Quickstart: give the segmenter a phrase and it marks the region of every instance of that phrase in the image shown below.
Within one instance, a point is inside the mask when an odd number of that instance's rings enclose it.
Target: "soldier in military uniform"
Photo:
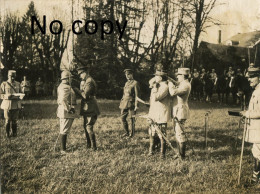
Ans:
[[[60,138],[62,154],[66,152],[66,148],[67,134],[68,134],[74,120],[75,116],[75,111],[74,107],[76,104],[76,98],[74,90],[71,87],[71,73],[68,71],[63,71],[61,74],[61,82],[59,86],[58,85],[57,93],[58,97],[57,99],[58,107],[57,112],[57,116],[60,120]]]
[[[83,124],[87,142],[87,148],[91,148],[92,146],[93,151],[97,149],[96,143],[96,139],[93,127],[96,121],[98,116],[100,113],[98,105],[96,99],[96,95],[97,87],[96,83],[92,77],[90,76],[89,71],[86,67],[80,67],[77,69],[80,77],[83,82],[81,82],[81,86],[80,90],[74,87],[74,91],[81,96],[82,100],[81,99],[81,104],[80,115],[82,115],[84,120]]]
[[[17,135],[17,121],[19,113],[19,110],[21,107],[20,97],[15,95],[16,94],[21,92],[20,82],[15,81],[16,75],[16,71],[12,70],[8,70],[8,80],[2,83],[1,86],[1,92],[3,101],[2,101],[1,105],[1,109],[5,110],[4,111],[5,125],[6,132],[6,136],[9,138],[11,136],[16,137]],[[12,133],[9,132],[12,127]]]
[[[42,77],[39,77],[35,85],[36,95],[38,96],[43,95],[44,91],[43,84],[44,84],[41,78]]]
[[[253,90],[252,96],[250,100],[248,109],[247,111],[243,111],[242,110],[241,115],[245,117],[247,121],[247,129],[245,138],[245,142],[246,141],[250,143],[253,143],[252,152],[255,161],[253,174],[252,181],[258,184],[259,186],[260,174],[260,127],[259,129],[260,123],[260,68],[258,67],[254,67],[254,64],[250,64],[250,66],[248,69],[248,75],[247,75],[250,82],[250,86],[255,89]]]
[[[139,85],[137,81],[133,79],[133,71],[130,69],[126,69],[124,70],[126,77],[127,81],[124,87],[123,97],[122,97],[119,108],[121,109],[121,119],[123,127],[126,133],[122,136],[125,137],[132,137],[134,136],[135,128],[135,114],[138,108],[138,102],[137,98],[139,93]],[[131,128],[131,132],[129,135],[129,129],[127,119],[128,114],[130,116]]]
[[[188,77],[190,73],[190,69],[188,68],[179,68],[178,70],[178,74],[177,78],[180,83],[177,88],[172,82],[168,83],[170,95],[174,97],[173,100],[173,116],[175,119],[174,126],[177,143],[179,150],[179,154],[183,160],[185,158],[186,142],[187,140],[185,134],[184,128],[185,122],[189,117],[189,112],[188,99],[190,94],[191,88],[191,86],[188,80]]]
[[[31,87],[30,89],[31,85],[29,81],[28,81],[26,76],[24,76],[24,78],[22,82],[21,81],[21,85],[22,93],[24,93],[26,98],[27,97],[31,94],[30,93]]]
[[[167,79],[168,79],[167,74],[161,71],[156,71],[155,76],[153,79],[155,82],[153,85],[151,92],[150,101],[150,107],[148,115],[149,117],[148,122],[155,122],[159,130],[165,135],[166,135],[167,125],[167,121],[168,123],[171,119],[171,98],[169,94],[169,91]],[[150,144],[149,151],[149,155],[153,155],[154,153],[156,137],[158,136],[160,140],[161,146],[161,158],[165,158],[166,148],[166,142],[165,140],[160,133],[157,132],[153,125],[150,125],[149,128]]]

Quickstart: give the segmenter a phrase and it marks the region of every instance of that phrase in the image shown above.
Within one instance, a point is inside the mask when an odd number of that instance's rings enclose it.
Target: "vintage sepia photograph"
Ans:
[[[56,0],[0,0],[0,193],[104,193],[108,194],[123,193],[129,194],[150,193],[260,193],[260,1],[255,0]]]

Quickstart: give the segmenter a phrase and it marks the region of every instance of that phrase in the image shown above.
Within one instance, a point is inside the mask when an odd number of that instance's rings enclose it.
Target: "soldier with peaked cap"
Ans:
[[[71,86],[72,74],[68,71],[66,70],[61,73],[61,82],[59,86],[58,85],[57,94],[58,98],[57,99],[58,107],[57,112],[57,116],[60,120],[60,138],[62,154],[66,152],[66,148],[67,134],[68,134],[74,120],[75,116],[75,111],[74,107],[76,104],[76,96],[74,91]]]
[[[124,133],[123,137],[128,137],[128,136],[132,137],[134,136],[135,128],[135,114],[138,108],[138,102],[137,98],[139,94],[139,84],[133,77],[133,71],[130,69],[126,69],[124,70],[127,81],[125,84],[123,92],[123,96],[121,100],[119,108],[121,109],[121,119],[123,127],[125,131],[125,135]],[[129,135],[129,129],[127,119],[128,114],[129,115],[131,124],[131,132]]]
[[[249,104],[248,110],[247,111],[243,111],[242,110],[241,115],[245,117],[247,121],[247,129],[245,139],[246,142],[253,143],[252,152],[255,161],[254,164],[254,169],[253,174],[252,181],[258,184],[256,185],[259,185],[260,181],[260,126],[260,74],[260,69],[259,67],[255,67],[253,63],[251,63],[248,69],[247,77],[248,77],[250,84],[251,87],[254,88]]]
[[[19,96],[15,96],[14,94],[22,92],[21,91],[20,82],[15,81],[16,75],[16,71],[12,70],[8,70],[8,80],[2,83],[1,86],[1,92],[3,99],[1,106],[1,107],[4,111],[5,124],[6,134],[7,137],[13,136],[13,137],[17,136],[17,121],[19,113],[19,109],[21,109],[21,104]],[[12,133],[9,132],[12,127]]]
[[[76,88],[74,88],[75,92],[81,96],[82,100],[81,99],[81,104],[80,115],[82,115],[84,120],[83,124],[87,142],[87,148],[91,148],[91,146],[93,150],[97,150],[96,141],[96,137],[93,128],[98,116],[100,113],[96,98],[97,87],[96,83],[92,77],[90,76],[89,71],[87,67],[80,67],[77,69],[80,77],[83,82],[81,82],[81,86],[80,90]]]
[[[173,100],[173,117],[175,118],[175,126],[174,126],[177,143],[179,150],[179,154],[183,160],[185,158],[186,142],[187,140],[185,135],[184,126],[185,122],[189,117],[189,111],[188,100],[190,93],[191,89],[191,85],[188,79],[190,73],[190,69],[188,68],[179,68],[178,70],[178,74],[177,78],[180,83],[177,88],[172,82],[168,83],[170,95],[174,97]],[[177,118],[178,122],[176,122]]]
[[[150,107],[148,115],[149,116],[148,123],[150,119],[157,124],[158,129],[165,135],[166,135],[167,125],[167,121],[168,123],[171,119],[171,98],[169,94],[168,81],[167,83],[168,78],[166,73],[162,71],[156,71],[154,79],[155,83],[152,88],[151,92],[150,101]],[[153,125],[149,125],[149,136],[150,140],[149,155],[153,155],[155,147],[156,136],[157,137],[158,136],[160,140],[161,146],[161,158],[165,158],[166,150],[166,142],[162,135],[156,132],[156,130]]]

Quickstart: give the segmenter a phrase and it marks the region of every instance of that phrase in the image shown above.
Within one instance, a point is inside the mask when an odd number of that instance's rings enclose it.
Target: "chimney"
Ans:
[[[218,33],[218,44],[221,44],[221,30],[219,30]]]

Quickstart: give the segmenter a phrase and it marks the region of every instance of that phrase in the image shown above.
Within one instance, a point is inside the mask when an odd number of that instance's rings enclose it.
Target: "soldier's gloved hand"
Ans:
[[[75,109],[73,108],[72,107],[69,111],[70,114],[75,114]]]

